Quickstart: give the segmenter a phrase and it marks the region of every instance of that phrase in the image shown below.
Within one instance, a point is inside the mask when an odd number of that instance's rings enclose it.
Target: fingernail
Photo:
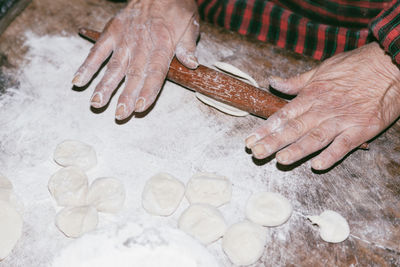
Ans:
[[[284,80],[282,78],[275,76],[272,76],[268,77],[268,80],[271,87],[277,87],[279,83],[283,82]]]
[[[318,159],[314,160],[312,163],[312,167],[317,170],[321,170],[323,168],[323,164],[322,160]]]
[[[80,82],[81,77],[80,74],[76,74],[73,79],[72,82],[72,84],[78,86],[78,85]]]
[[[258,144],[256,145],[251,149],[254,156],[258,157],[262,157],[266,156],[267,152],[267,151],[264,145],[262,144]]]
[[[289,152],[285,151],[280,151],[282,152],[277,153],[276,158],[278,162],[283,163],[288,163],[289,156],[290,156]]]
[[[126,116],[126,105],[122,103],[119,103],[117,107],[116,116],[115,116],[117,120],[121,120],[125,118]]]
[[[247,148],[251,148],[252,145],[257,142],[259,138],[258,139],[257,135],[253,134],[254,135],[249,135],[251,136],[247,137],[245,141],[246,145]]]
[[[138,112],[142,112],[144,110],[145,104],[145,99],[142,97],[140,97],[136,102],[135,107],[135,111]]]
[[[100,92],[96,92],[92,97],[91,102],[91,106],[96,107],[94,108],[98,108],[101,107],[102,99],[102,94]]]
[[[199,64],[197,59],[192,53],[189,57],[188,55],[188,61],[189,61],[192,68],[195,69],[199,66]]]

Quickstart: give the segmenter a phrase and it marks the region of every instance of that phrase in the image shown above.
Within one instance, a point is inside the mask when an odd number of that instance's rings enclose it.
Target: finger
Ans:
[[[151,27],[151,36],[154,46],[149,56],[147,66],[145,72],[146,76],[141,90],[135,104],[135,112],[142,112],[149,108],[156,98],[163,84],[169,68],[172,59],[174,54],[173,47],[171,43],[171,37],[168,30],[162,28],[165,26],[156,24]]]
[[[353,127],[355,128],[350,128],[342,133],[334,139],[334,141],[314,159],[312,160],[311,164],[313,169],[319,170],[323,170],[327,169],[343,158],[344,156],[362,143],[369,139],[365,139],[365,136],[362,129],[361,131],[360,128]]]
[[[251,147],[254,157],[261,159],[266,157],[301,138],[303,136],[311,129],[316,126],[317,122],[317,115],[308,113],[289,120],[280,128],[264,138],[257,142]]]
[[[298,93],[310,80],[314,74],[316,69],[313,69],[309,71],[299,75],[286,79],[274,76],[269,76],[268,80],[271,86],[272,87],[284,93],[294,95]]]
[[[184,34],[178,44],[175,53],[178,60],[186,67],[192,69],[196,69],[199,65],[197,57],[195,56],[196,46],[196,42],[199,35],[199,24],[197,16],[194,16],[188,26]]]
[[[87,84],[93,76],[98,70],[104,61],[108,58],[112,51],[113,47],[113,43],[112,39],[108,34],[104,34],[95,44],[91,49],[89,54],[84,62],[80,67],[76,73],[72,81],[73,85],[81,87]]]
[[[139,30],[137,35],[142,37],[141,38],[133,49],[128,66],[125,79],[126,81],[125,87],[119,98],[116,110],[116,119],[121,120],[125,119],[131,115],[135,108],[135,104],[139,93],[143,85],[144,77],[145,77],[144,66],[146,66],[147,57],[151,48],[149,45],[149,41],[146,35],[143,30]]]
[[[292,101],[287,104],[281,109],[268,118],[266,122],[262,126],[258,128],[251,134],[245,139],[246,147],[251,148],[257,142],[266,136],[267,136],[281,127],[289,120],[297,117],[306,112],[310,107],[310,101],[308,101],[301,96],[298,96]]]
[[[279,163],[284,164],[291,164],[303,158],[308,155],[321,149],[328,145],[341,131],[339,124],[336,119],[333,119],[325,121],[315,128],[311,130],[303,137],[300,140],[279,152],[277,153],[276,158]]]
[[[107,104],[113,92],[117,87],[125,75],[129,58],[129,53],[127,47],[121,47],[115,51],[113,55],[107,65],[107,69],[102,79],[96,87],[91,99],[91,105],[96,108],[100,108]]]

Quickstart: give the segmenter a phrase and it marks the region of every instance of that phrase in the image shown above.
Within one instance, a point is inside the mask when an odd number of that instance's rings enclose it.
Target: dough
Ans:
[[[98,215],[97,211],[94,207],[90,206],[81,206],[77,207],[68,207],[63,209],[57,214],[56,219],[56,225],[59,229],[62,232],[68,237],[75,238],[79,237],[86,233],[95,229],[98,223]]]
[[[191,204],[197,203],[201,203],[208,204],[218,207],[230,201],[232,193],[232,186],[229,180],[225,177],[210,173],[197,173],[190,179],[187,185],[186,190],[186,197]]]
[[[350,233],[349,226],[345,218],[338,213],[334,211],[330,210],[326,210],[318,216],[310,216],[306,217],[314,224],[317,224],[320,228],[320,236],[324,241],[334,243],[338,243],[343,241],[347,239]]]
[[[256,87],[259,87],[258,83],[248,74],[244,72],[236,67],[228,63],[222,62],[215,62],[214,65],[217,68],[225,72],[233,75],[240,78],[242,80]]]
[[[49,190],[55,199],[59,206],[76,206],[85,205],[88,191],[88,179],[84,172],[77,167],[73,166],[63,168],[54,174],[50,179],[48,185]]]
[[[220,211],[216,208],[210,205],[204,204],[194,204],[184,211],[179,219],[178,223],[178,227],[185,232],[190,235],[194,237],[204,244],[209,244],[213,242],[222,237],[226,230],[227,226],[225,221]]]
[[[6,257],[12,250],[19,239],[22,233],[22,227],[23,223],[20,215],[12,205],[4,201],[0,200],[0,261]]]
[[[204,103],[217,109],[227,114],[234,116],[245,116],[249,115],[249,113],[213,99],[200,93],[196,92],[195,94],[198,99]],[[257,83],[251,76],[232,65],[224,62],[217,62],[213,64],[218,69],[242,79],[239,79],[248,82],[255,87],[259,87]]]
[[[0,173],[0,189],[7,189],[12,190],[13,188],[12,184],[4,175],[3,177]]]
[[[0,175],[0,200],[7,202],[13,206],[18,212],[22,212],[24,209],[23,204],[17,197],[14,193],[12,183],[5,177]]]
[[[255,223],[259,224],[263,226],[276,226],[280,225],[284,223],[288,220],[292,213],[292,206],[288,200],[283,196],[277,193],[269,192],[260,192],[252,195],[249,199],[247,203],[246,210],[246,217],[251,221]]]
[[[71,140],[67,140],[59,144],[58,144],[54,153],[54,160],[60,165],[65,167],[68,166],[79,166],[82,170],[87,171],[93,167],[97,164],[97,160],[96,153],[91,146],[86,144],[79,141]]]
[[[248,221],[242,221],[244,222],[237,223],[229,227],[226,232],[223,238],[222,243],[222,247],[224,251],[232,262],[236,265],[249,265],[255,263],[263,254],[267,239],[266,229],[258,225]]]
[[[145,210],[151,214],[156,215],[165,216],[169,216],[176,210],[180,203],[183,197],[185,191],[185,187],[183,183],[178,180],[170,175],[166,173],[159,173],[152,177],[147,181],[142,194],[142,204]]]
[[[13,187],[11,182],[5,177],[0,174],[0,200],[2,200],[8,202],[9,202],[11,197],[13,194]]]
[[[122,209],[125,199],[125,189],[122,183],[118,179],[112,178],[97,178],[91,185],[89,189],[88,196],[88,204],[93,205],[98,211],[102,212],[115,213]]]
[[[229,115],[240,117],[249,115],[249,113],[245,111],[243,111],[227,104],[218,101],[214,99],[202,94],[198,92],[194,93],[198,99],[202,102],[223,112]]]

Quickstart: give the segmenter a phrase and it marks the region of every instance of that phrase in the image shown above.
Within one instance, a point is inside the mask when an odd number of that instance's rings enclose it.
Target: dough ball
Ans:
[[[50,179],[48,185],[49,190],[55,199],[59,206],[76,206],[85,205],[88,191],[88,179],[85,173],[77,167],[73,166],[63,168],[55,173]]]
[[[283,196],[277,193],[269,192],[260,192],[252,195],[249,199],[247,203],[246,210],[246,217],[251,221],[255,223],[259,224],[263,226],[276,226],[280,225],[284,223],[288,220],[292,213],[292,206],[288,200]]]
[[[345,218],[338,213],[334,211],[330,210],[326,210],[318,216],[310,216],[306,217],[314,224],[317,224],[320,228],[320,236],[324,241],[334,243],[338,243],[343,241],[347,239],[350,233],[349,226]]]
[[[125,199],[125,189],[122,183],[118,179],[112,178],[97,178],[91,185],[89,189],[88,196],[88,204],[93,205],[98,211],[111,213],[115,213],[119,211],[123,206]]]
[[[156,215],[165,216],[169,216],[176,210],[180,203],[183,197],[185,189],[184,184],[180,181],[170,175],[166,173],[160,173],[150,178],[148,181],[147,181],[142,194],[142,204],[145,210],[151,214]]]
[[[237,223],[229,227],[225,233],[222,242],[222,247],[224,251],[232,262],[236,265],[249,265],[255,263],[263,254],[266,243],[267,237],[266,233],[266,229],[261,226],[248,221],[242,221],[244,222]]]
[[[232,186],[229,180],[225,177],[210,173],[197,173],[190,179],[187,185],[186,190],[186,197],[191,204],[200,203],[209,204],[218,207],[230,201],[232,193]]]
[[[0,188],[0,200],[7,202],[9,202],[11,197],[13,194],[12,190],[11,190]]]
[[[9,202],[11,197],[13,194],[13,187],[11,182],[5,177],[0,174],[0,200],[2,200],[8,202]]]
[[[4,175],[3,177],[0,173],[0,189],[5,189],[12,190],[13,188],[12,184]]]
[[[13,187],[11,182],[5,177],[0,175],[0,200],[7,202],[17,210],[17,212],[22,212],[24,209],[23,203],[20,201],[13,191]]]
[[[194,237],[204,244],[209,244],[213,242],[222,237],[225,232],[227,227],[224,219],[221,213],[218,209],[213,206],[206,204],[194,204],[184,211],[179,219],[178,223],[178,227],[185,232],[190,235]]]
[[[69,166],[76,166],[80,168],[85,171],[89,170],[97,164],[97,159],[95,150],[91,146],[76,140],[67,140],[59,144],[58,144],[54,153],[54,158],[55,162],[64,167]]]
[[[22,233],[22,227],[23,223],[20,215],[12,205],[4,201],[0,201],[0,260],[4,259],[12,250],[19,239]]]
[[[20,200],[15,194],[14,192],[6,190],[0,189],[0,200],[8,203],[12,206],[19,212],[23,212],[24,208],[24,206],[22,202]]]
[[[86,233],[95,229],[98,223],[98,215],[97,211],[94,207],[90,206],[81,206],[77,207],[68,207],[63,209],[57,214],[56,219],[56,225],[59,229],[62,232],[68,237],[75,238],[79,237]]]

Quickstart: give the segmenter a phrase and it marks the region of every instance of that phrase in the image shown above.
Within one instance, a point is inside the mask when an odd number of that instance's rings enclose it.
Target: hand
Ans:
[[[282,164],[291,164],[316,151],[324,149],[319,155],[312,160],[312,169],[321,170],[329,168],[355,148],[374,137],[386,128],[400,116],[400,73],[399,69],[377,43],[371,43],[355,50],[337,55],[323,62],[316,68],[306,73],[286,80],[274,77],[270,79],[271,86],[287,94],[297,95],[291,102],[269,118],[263,126],[258,129],[246,139],[246,146],[250,148],[256,158],[264,158],[283,148],[276,156],[278,162]]]
[[[179,61],[187,67],[192,69],[197,68],[198,62],[195,55],[196,43],[199,32],[199,18],[194,0],[137,0],[129,2],[126,8],[107,24],[101,36],[91,50],[83,65],[78,70],[73,80],[73,84],[77,86],[83,86],[89,82],[105,60],[112,54],[107,66],[104,76],[97,86],[91,99],[91,105],[96,108],[101,108],[108,103],[113,92],[118,86],[121,81],[125,76],[125,87],[119,98],[116,113],[116,119],[122,120],[130,116],[132,112],[143,112],[154,102],[161,88],[168,71],[171,61],[175,54]]]

